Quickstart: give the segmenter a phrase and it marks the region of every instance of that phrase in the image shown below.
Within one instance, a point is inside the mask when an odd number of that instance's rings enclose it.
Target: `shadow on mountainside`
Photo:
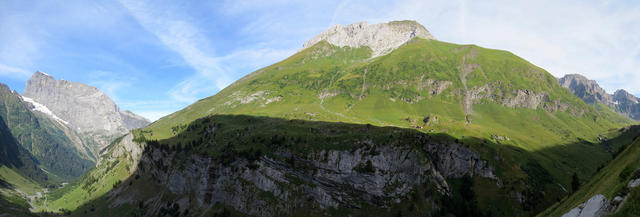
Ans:
[[[321,122],[238,115],[216,115],[196,120],[189,125],[178,127],[173,137],[159,141],[144,139],[153,132],[135,131],[136,141],[144,141],[146,145],[136,171],[124,180],[113,183],[114,187],[111,191],[73,211],[72,216],[192,216],[245,216],[236,209],[252,209],[237,204],[259,204],[273,216],[421,216],[428,212],[432,216],[533,216],[572,193],[571,178],[575,173],[581,180],[587,180],[608,162],[616,152],[632,141],[640,131],[639,127],[632,127],[621,130],[620,135],[597,144],[581,140],[575,143],[559,145],[533,152],[529,152],[505,140],[498,141],[472,137],[458,138],[439,133],[425,133],[412,129],[332,122]],[[355,153],[366,150],[369,155],[376,155],[386,147],[398,148],[411,147],[419,152],[437,170],[454,169],[441,164],[448,160],[441,155],[423,150],[430,143],[473,150],[482,161],[475,161],[473,157],[466,156],[472,169],[462,176],[445,177],[449,186],[449,195],[439,193],[433,178],[406,187],[412,189],[397,196],[369,198],[371,192],[360,192],[352,186],[333,186],[344,192],[346,198],[352,196],[362,199],[358,203],[348,202],[337,204],[332,208],[323,209],[317,203],[317,198],[304,193],[326,183],[317,176],[324,159],[315,159],[311,153],[330,153],[322,150],[332,150]],[[242,188],[224,190],[229,194],[216,194],[217,183],[203,183],[212,187],[193,192],[185,189],[199,189],[186,182],[179,185],[174,184],[189,178],[181,175],[182,179],[173,175],[199,167],[210,176],[201,180],[230,180],[221,178],[230,174],[254,174],[262,168],[278,168],[282,179],[293,185],[273,189],[294,189],[295,194],[282,198],[275,195],[280,192],[256,191],[244,175]],[[488,163],[499,181],[474,174],[473,167],[482,162]],[[369,162],[349,169],[359,174],[377,174],[381,171]],[[248,194],[252,196],[226,197],[235,194]],[[462,152],[450,152],[451,157]],[[387,186],[402,184],[389,182]],[[238,200],[249,198],[256,201]],[[285,207],[277,213],[271,212]]]
[[[37,166],[38,162],[31,154],[21,146],[11,132],[4,119],[0,116],[0,166],[4,165],[10,168],[15,168],[18,173],[33,180],[47,180],[47,175]]]

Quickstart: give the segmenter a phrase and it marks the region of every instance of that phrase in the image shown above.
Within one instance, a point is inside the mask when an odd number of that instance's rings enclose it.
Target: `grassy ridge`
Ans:
[[[423,119],[433,114],[440,119],[439,123],[424,127],[423,131],[433,130],[458,136],[474,136],[487,138],[495,134],[507,135],[525,149],[532,150],[572,142],[579,138],[594,141],[598,133],[625,125],[631,122],[600,106],[589,106],[556,83],[555,78],[545,71],[508,52],[481,48],[476,46],[458,45],[431,40],[418,39],[396,50],[388,55],[368,60],[368,48],[339,48],[327,43],[320,43],[285,60],[255,72],[238,81],[214,96],[199,101],[183,110],[163,118],[146,128],[154,131],[154,139],[162,139],[172,136],[172,127],[185,125],[198,118],[213,114],[245,114],[295,119],[360,123],[368,123],[380,126],[423,127]],[[523,89],[547,93],[550,101],[558,100],[570,107],[565,111],[549,113],[541,109],[512,109],[496,104],[504,97],[512,97],[516,91]],[[468,88],[475,88],[488,84],[493,85],[496,92],[493,100],[474,105],[471,124],[466,123],[467,118],[462,106],[461,90],[465,88],[460,77],[461,68],[469,64],[476,64],[477,68],[468,75],[466,81]],[[451,82],[450,86],[437,95],[430,94],[429,81]],[[475,56],[472,62],[469,56]]]
[[[598,194],[604,195],[607,199],[611,200],[616,196],[621,196],[630,190],[626,187],[632,175],[636,168],[640,167],[640,140],[637,139],[640,131],[637,126],[631,132],[610,142],[620,143],[624,143],[630,140],[634,140],[631,144],[623,149],[619,155],[604,167],[590,180],[580,187],[580,190],[561,202],[556,204],[544,212],[538,215],[539,217],[550,216],[560,216],[581,204],[585,202],[592,197]],[[632,209],[632,206],[637,207],[640,200],[637,200],[638,196],[638,189],[632,189],[631,196],[625,207],[621,210],[628,210],[617,214],[619,216],[635,216],[640,215],[640,211],[636,208]]]
[[[40,185],[18,173],[13,169],[3,165],[0,168],[0,199],[4,200],[8,203],[12,203],[16,207],[21,207],[25,210],[31,206],[27,200],[26,196],[34,196],[38,192],[44,195],[44,189]]]
[[[104,161],[78,179],[60,189],[56,189],[48,195],[47,201],[44,201],[40,211],[48,211],[59,212],[63,210],[72,211],[90,201],[94,200],[103,196],[131,175],[131,168],[135,167],[132,153],[125,152],[122,146],[118,145],[123,139],[122,137],[112,142],[106,150],[108,150],[103,156]],[[114,154],[117,150],[118,154]]]

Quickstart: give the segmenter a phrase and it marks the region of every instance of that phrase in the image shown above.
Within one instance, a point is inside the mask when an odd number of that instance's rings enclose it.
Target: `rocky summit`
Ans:
[[[346,46],[356,48],[365,46],[371,48],[373,57],[384,55],[389,53],[415,37],[426,39],[435,39],[425,27],[414,21],[396,21],[392,22],[369,25],[365,22],[354,23],[344,26],[338,24],[330,28],[302,45],[304,49],[311,47],[321,41],[325,41],[336,46],[341,47]]]
[[[577,96],[581,98],[586,102],[590,104],[597,102],[601,102],[607,105],[614,105],[613,97],[600,87],[598,83],[583,76],[578,74],[569,74],[559,79],[560,84],[564,87],[570,90]]]
[[[45,106],[60,119],[68,123],[76,131],[82,134],[91,135],[95,138],[98,143],[99,148],[109,143],[113,136],[119,136],[124,134],[130,130],[146,126],[150,121],[129,111],[120,111],[119,107],[104,93],[94,87],[85,84],[63,80],[57,80],[53,77],[45,73],[38,71],[27,81],[23,96],[31,99],[36,102]]]
[[[639,99],[626,91],[621,89],[612,94],[607,93],[603,88],[601,88],[597,82],[589,79],[582,75],[576,74],[569,74],[559,79],[559,83],[589,104],[601,103],[605,105],[620,114],[632,120],[640,120],[640,106]]]

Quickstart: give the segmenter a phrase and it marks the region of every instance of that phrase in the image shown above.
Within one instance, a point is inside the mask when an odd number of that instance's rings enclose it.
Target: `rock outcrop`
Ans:
[[[598,194],[579,206],[573,209],[568,213],[565,214],[561,217],[600,217],[606,215],[612,208],[609,201],[602,195]]]
[[[559,79],[560,85],[568,89],[589,104],[602,103],[618,113],[632,120],[640,120],[640,100],[636,97],[624,90],[618,90],[612,95],[603,90],[596,81],[590,80],[583,76],[578,74],[569,74]]]
[[[29,98],[33,101],[45,106],[60,119],[68,123],[73,129],[89,138],[93,139],[98,143],[94,150],[98,150],[110,142],[113,138],[124,134],[130,130],[146,126],[150,122],[144,118],[127,111],[120,111],[119,107],[104,93],[94,87],[80,83],[63,80],[56,81],[52,76],[38,71],[28,80],[24,92],[24,96]]]
[[[354,23],[344,26],[339,24],[332,27],[319,35],[308,41],[303,45],[303,49],[308,48],[323,40],[331,44],[341,47],[346,46],[355,48],[365,46],[371,48],[373,57],[381,56],[389,53],[415,37],[427,39],[435,39],[427,30],[425,27],[414,21],[396,21],[392,22],[369,25],[365,22]]]
[[[178,202],[179,212],[183,213],[189,207],[191,213],[198,213],[216,204],[223,204],[245,214],[253,216],[285,216],[302,207],[314,207],[319,211],[331,208],[361,209],[366,204],[389,208],[415,190],[416,186],[431,185],[435,190],[432,194],[447,195],[451,192],[447,179],[461,178],[466,176],[486,178],[496,183],[500,182],[494,174],[494,169],[475,152],[457,143],[443,144],[431,140],[425,136],[418,138],[423,145],[418,147],[409,145],[380,145],[373,151],[369,146],[351,150],[323,150],[310,153],[305,156],[300,156],[281,149],[272,155],[263,155],[253,162],[243,158],[238,158],[227,164],[205,155],[181,153],[167,150],[157,146],[147,145],[140,158],[135,174],[140,176],[149,178],[166,189],[165,193],[158,192],[146,198],[135,198],[149,204],[161,204],[168,200],[161,195],[174,195],[171,200],[192,202],[182,204]],[[140,146],[131,142],[132,137],[128,134],[113,149],[109,158],[98,166],[111,163],[129,152],[135,160],[140,154]],[[140,194],[135,191],[126,190],[126,186],[110,193],[112,198],[133,198]],[[145,212],[156,215],[160,211],[151,209]]]
[[[621,207],[625,203],[629,197],[629,190],[615,197],[610,201],[605,198],[602,194],[595,195],[586,202],[573,209],[561,217],[600,217],[617,212]],[[631,189],[637,188],[640,184],[640,167],[638,167],[633,174],[633,179],[628,182],[627,187]]]
[[[600,87],[598,83],[594,80],[590,80],[583,76],[578,74],[569,74],[558,80],[561,86],[570,90],[577,96],[582,99],[586,102],[590,104],[600,102],[608,106],[614,105],[613,97]]]
[[[624,90],[618,90],[613,94],[614,106],[614,110],[624,116],[634,120],[640,120],[640,103],[638,98]]]

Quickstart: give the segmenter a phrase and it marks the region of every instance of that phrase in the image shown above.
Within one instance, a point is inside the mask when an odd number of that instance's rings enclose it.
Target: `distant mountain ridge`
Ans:
[[[98,151],[109,143],[113,139],[126,133],[130,130],[146,126],[150,121],[129,111],[120,111],[119,107],[104,93],[94,87],[85,84],[63,80],[57,80],[53,77],[37,70],[27,82],[23,95],[42,105],[47,107],[54,114],[62,120],[66,121],[71,128],[81,134],[84,140],[92,139],[96,142],[91,146],[92,152],[97,155]]]
[[[618,90],[613,94],[609,94],[602,88],[599,85],[595,80],[590,80],[584,76],[579,74],[569,74],[559,79],[560,85],[568,89],[589,104],[593,104],[597,102],[602,103],[618,113],[632,120],[640,121],[640,99],[633,95],[622,89]]]

